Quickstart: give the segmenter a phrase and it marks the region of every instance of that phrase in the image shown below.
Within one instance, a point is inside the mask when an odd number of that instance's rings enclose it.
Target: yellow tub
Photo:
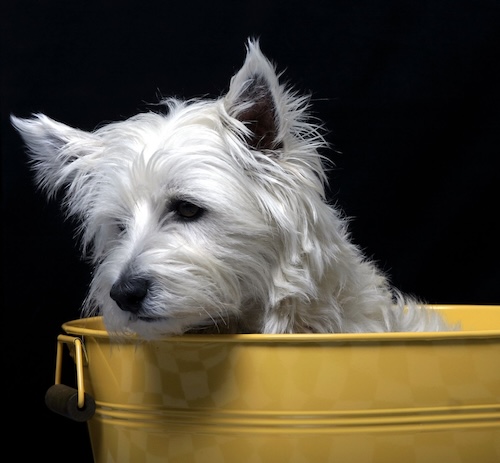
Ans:
[[[89,412],[95,399],[95,414],[87,421],[95,462],[167,462],[171,463],[250,462],[291,463],[358,462],[487,463],[500,462],[500,306],[435,305],[449,321],[462,323],[462,332],[416,333],[280,335],[185,335],[147,343],[129,339],[110,339],[99,317],[76,320],[63,324],[65,334],[59,337],[59,346],[69,345],[76,361],[78,377],[78,405]],[[56,384],[60,377],[61,353],[59,349],[56,371]]]

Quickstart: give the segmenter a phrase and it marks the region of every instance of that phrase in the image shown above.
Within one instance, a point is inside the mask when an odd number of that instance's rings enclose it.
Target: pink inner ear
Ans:
[[[276,117],[274,113],[274,105],[270,102],[271,96],[265,97],[257,101],[250,107],[242,111],[237,117],[240,121],[244,122],[251,131],[252,135],[249,141],[250,145],[256,149],[261,150],[269,150],[282,148],[282,142],[276,140],[277,130]]]
[[[245,124],[251,130],[252,134],[249,140],[249,144],[256,149],[261,150],[270,150],[282,148],[282,142],[277,140],[278,130],[278,123],[275,102],[267,83],[263,77],[256,76],[245,90],[239,97],[241,101],[250,105],[236,114],[236,118]]]

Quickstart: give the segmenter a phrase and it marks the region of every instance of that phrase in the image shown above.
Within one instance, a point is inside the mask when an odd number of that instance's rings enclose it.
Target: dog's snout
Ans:
[[[110,296],[117,304],[121,310],[130,312],[135,314],[139,312],[143,301],[147,294],[149,286],[149,282],[146,278],[140,277],[131,277],[123,276],[114,283],[110,291]]]

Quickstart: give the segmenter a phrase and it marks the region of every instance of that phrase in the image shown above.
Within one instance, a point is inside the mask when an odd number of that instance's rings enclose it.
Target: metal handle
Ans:
[[[53,411],[76,421],[86,421],[94,415],[95,411],[95,402],[92,396],[85,393],[83,371],[84,361],[88,362],[87,355],[81,338],[60,334],[57,339],[56,365],[55,372],[55,384],[48,389],[45,396],[45,401],[48,407]],[[77,381],[77,389],[61,384],[61,378],[63,351],[63,344],[67,344],[70,349],[70,353],[75,360]]]
[[[85,355],[85,359],[87,359],[86,351],[80,338],[61,334],[57,339],[56,367],[55,372],[55,384],[61,384],[62,361],[63,351],[63,343],[71,344],[72,342],[74,349],[74,356],[76,367],[78,398],[77,404],[79,408],[83,408],[85,400],[85,392],[83,374],[83,354]]]

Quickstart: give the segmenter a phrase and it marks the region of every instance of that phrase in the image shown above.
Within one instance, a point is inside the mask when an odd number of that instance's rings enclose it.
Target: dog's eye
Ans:
[[[178,200],[173,206],[173,210],[177,215],[179,217],[185,220],[195,220],[199,218],[203,214],[204,210],[200,207],[188,201],[182,200]]]

